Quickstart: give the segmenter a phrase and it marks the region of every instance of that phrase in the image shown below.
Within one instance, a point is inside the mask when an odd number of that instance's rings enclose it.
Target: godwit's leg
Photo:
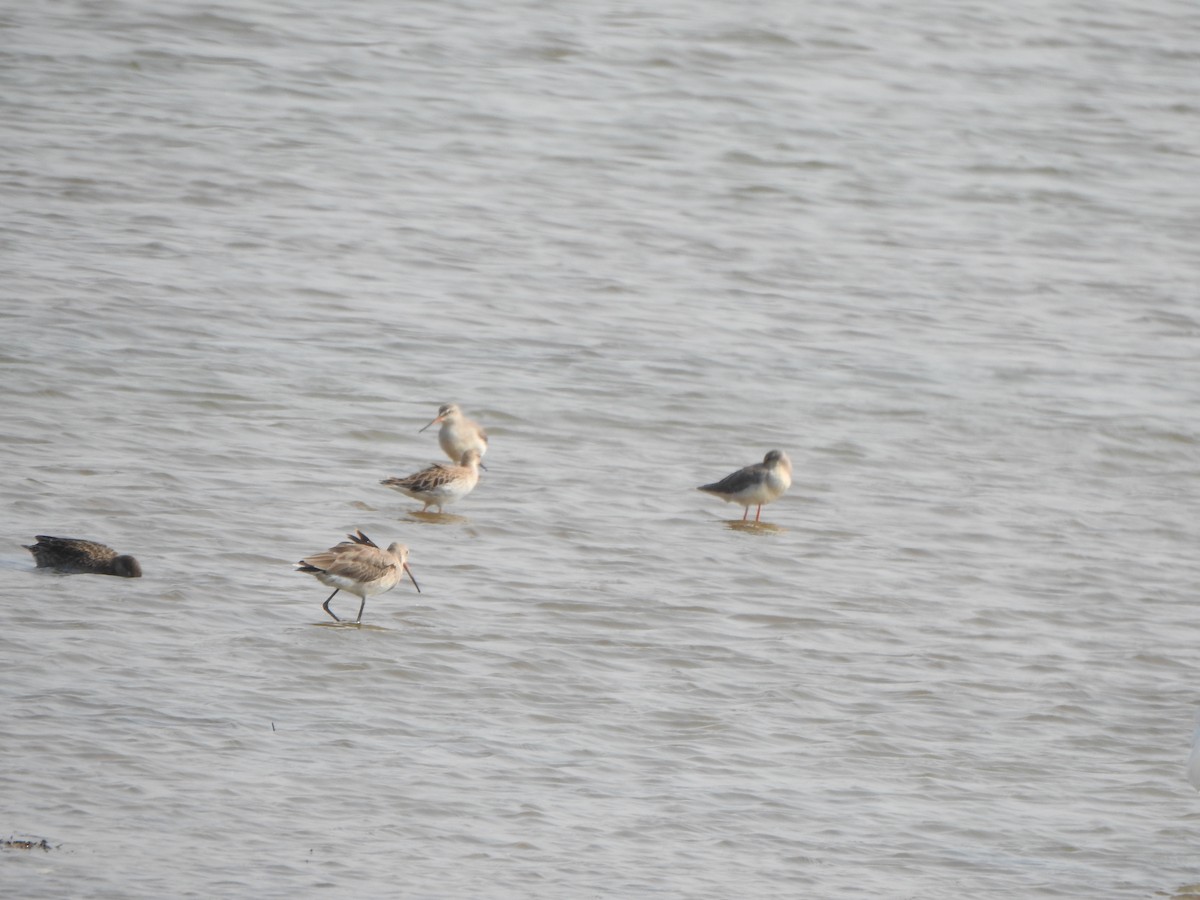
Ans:
[[[757,508],[755,522],[758,523],[760,519],[761,511],[762,504],[759,504]]]
[[[746,521],[748,516],[748,511],[749,507],[747,505],[744,509],[743,521]]]
[[[335,589],[323,604],[323,609],[336,621],[341,621],[337,615],[330,610],[329,605],[334,596],[338,593],[340,589]]]
[[[362,599],[356,620],[356,624],[360,623],[362,614],[365,607],[365,594]]]

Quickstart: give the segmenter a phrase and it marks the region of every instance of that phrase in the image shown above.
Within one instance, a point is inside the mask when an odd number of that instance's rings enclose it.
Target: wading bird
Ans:
[[[697,489],[745,507],[743,522],[747,517],[750,506],[757,505],[755,522],[759,521],[762,506],[782,496],[791,485],[791,464],[786,454],[779,450],[772,450],[765,455],[763,462],[747,466],[714,483],[701,486]]]
[[[309,556],[297,563],[297,571],[313,574],[322,584],[335,588],[323,604],[323,609],[336,621],[342,621],[329,607],[330,602],[340,590],[360,596],[362,601],[355,622],[360,622],[367,597],[390,591],[406,573],[419,593],[420,589],[407,563],[409,552],[408,547],[394,542],[385,550],[380,548],[358,529],[355,534],[348,535],[349,540],[341,542],[328,550]]]

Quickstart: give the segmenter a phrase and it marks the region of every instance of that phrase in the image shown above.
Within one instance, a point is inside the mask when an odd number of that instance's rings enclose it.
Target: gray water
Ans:
[[[1197,256],[1200,12],[1192,2],[840,3],[358,3],[258,0],[236,5],[75,1],[13,5],[0,15],[4,149],[0,156],[0,422],[2,741],[0,837],[47,839],[53,850],[0,848],[0,890],[7,897],[793,898],[1146,897],[1178,895],[1199,879],[1200,800],[1183,775],[1195,710],[1200,467],[1200,311]],[[419,582],[368,600],[362,628],[323,627],[326,589],[292,565],[359,527],[378,542],[405,541]],[[476,491],[439,519],[377,483],[440,459],[433,430],[417,432],[449,400],[490,429],[489,467]],[[793,458],[796,483],[754,529],[738,527],[741,510],[694,490],[779,447]],[[36,572],[22,544],[43,533],[99,539],[142,561],[142,580]]]

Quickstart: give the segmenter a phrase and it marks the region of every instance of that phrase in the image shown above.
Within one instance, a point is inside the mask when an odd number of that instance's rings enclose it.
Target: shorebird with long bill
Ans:
[[[390,591],[407,574],[417,591],[421,590],[407,563],[409,551],[405,545],[393,543],[385,550],[381,549],[359,529],[355,534],[348,535],[349,540],[341,542],[328,550],[309,556],[297,563],[297,571],[312,574],[323,584],[335,589],[321,606],[336,621],[342,621],[328,606],[339,590],[360,596],[361,602],[355,623],[360,623],[367,597]]]
[[[456,464],[460,463],[465,453],[470,450],[477,451],[481,461],[488,448],[488,438],[484,429],[476,422],[464,416],[457,404],[449,403],[439,407],[437,416],[419,431],[421,432],[436,424],[441,424],[438,434],[439,444],[445,454]]]

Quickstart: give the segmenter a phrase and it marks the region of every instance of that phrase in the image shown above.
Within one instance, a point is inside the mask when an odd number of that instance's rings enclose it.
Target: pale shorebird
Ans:
[[[744,467],[717,482],[701,486],[699,490],[712,494],[728,502],[736,503],[745,507],[743,522],[747,517],[750,506],[757,504],[755,523],[759,521],[762,506],[782,496],[791,485],[791,463],[786,454],[779,450],[772,450],[765,455],[763,462]]]
[[[445,505],[457,501],[471,492],[479,482],[480,452],[471,448],[462,454],[460,465],[453,466],[436,463],[414,474],[404,477],[390,477],[379,482],[424,503],[423,513],[431,506],[437,506],[439,514]]]
[[[131,556],[118,554],[108,546],[88,540],[37,535],[35,545],[22,545],[34,555],[37,567],[45,567],[71,574],[84,573],[101,574],[125,577],[142,577],[142,571],[138,562]]]
[[[362,602],[355,622],[360,623],[367,597],[390,591],[406,573],[419,593],[420,589],[407,563],[409,552],[407,547],[399,543],[392,543],[386,551],[381,549],[359,530],[348,536],[350,540],[341,542],[328,550],[309,556],[297,563],[297,571],[313,574],[320,582],[335,589],[323,604],[323,609],[336,621],[342,621],[329,607],[330,602],[340,590],[360,596]]]
[[[419,431],[422,432],[433,425],[441,423],[438,435],[439,445],[447,456],[455,463],[459,463],[467,451],[476,450],[481,460],[488,450],[488,438],[485,430],[474,421],[465,417],[459,407],[454,402],[440,406],[437,416]]]

